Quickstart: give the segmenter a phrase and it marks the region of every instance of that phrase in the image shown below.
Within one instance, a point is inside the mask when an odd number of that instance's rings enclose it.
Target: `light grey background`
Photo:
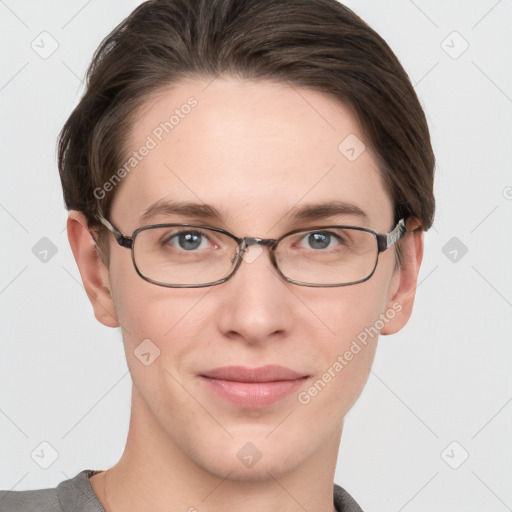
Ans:
[[[335,479],[355,496],[365,511],[512,511],[512,373],[511,369],[512,257],[511,231],[512,205],[512,90],[511,51],[512,1],[363,0],[346,3],[386,39],[410,75],[427,114],[437,158],[436,184],[437,212],[434,227],[425,235],[426,251],[412,320],[400,334],[381,338],[369,384],[346,419]],[[17,490],[50,487],[86,468],[103,469],[116,463],[124,449],[128,424],[131,386],[119,330],[104,327],[95,320],[67,240],[64,209],[55,156],[55,137],[81,95],[81,79],[95,49],[104,36],[141,2],[137,1],[38,1],[0,0],[0,37],[3,50],[0,71],[1,166],[0,219],[2,229],[0,285],[0,488]],[[47,237],[58,251],[40,262],[49,243],[40,239]],[[51,51],[53,38],[59,46],[50,56],[39,54]]]

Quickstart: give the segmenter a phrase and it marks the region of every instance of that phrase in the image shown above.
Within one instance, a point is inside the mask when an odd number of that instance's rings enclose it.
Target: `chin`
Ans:
[[[305,447],[289,442],[285,445],[281,442],[273,442],[263,436],[241,436],[237,435],[227,443],[219,443],[214,441],[215,446],[211,446],[206,450],[198,452],[197,447],[194,456],[196,463],[206,471],[220,478],[240,482],[262,482],[281,477],[291,472],[307,459],[309,454],[305,452]]]
[[[295,466],[285,462],[278,457],[273,457],[273,460],[268,460],[264,461],[264,455],[262,458],[251,467],[245,467],[244,464],[237,460],[234,464],[230,463],[222,464],[222,462],[211,465],[211,461],[203,461],[203,469],[220,478],[236,482],[263,482],[275,479],[278,479],[294,470]]]

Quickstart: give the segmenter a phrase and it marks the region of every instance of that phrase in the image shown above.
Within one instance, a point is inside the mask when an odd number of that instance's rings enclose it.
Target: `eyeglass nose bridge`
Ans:
[[[233,273],[237,270],[242,260],[247,249],[250,245],[254,245],[267,246],[272,248],[275,244],[277,240],[269,239],[265,239],[254,237],[246,237],[237,240],[238,246],[236,251],[231,259],[231,263],[232,265],[236,263]],[[271,258],[274,264],[274,256],[275,255],[271,254]]]
[[[278,240],[272,239],[265,239],[254,237],[246,237],[241,239],[239,243],[239,251],[240,255],[243,255],[249,246],[254,245],[266,246],[270,248],[274,248]]]
[[[238,258],[239,262],[243,259],[246,252],[249,246],[254,245],[265,246],[270,248],[271,252],[271,260],[274,265],[276,265],[275,259],[274,255],[273,250],[277,244],[278,240],[274,239],[264,239],[256,237],[245,237],[238,240],[238,248],[236,253],[231,261],[232,265]]]

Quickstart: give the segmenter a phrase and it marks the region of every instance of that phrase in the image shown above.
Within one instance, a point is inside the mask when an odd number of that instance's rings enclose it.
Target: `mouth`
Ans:
[[[222,367],[205,372],[199,376],[209,391],[224,400],[239,408],[254,409],[264,408],[282,400],[301,387],[309,376],[298,373],[288,368],[276,365],[269,365],[256,368],[250,368],[239,366]]]

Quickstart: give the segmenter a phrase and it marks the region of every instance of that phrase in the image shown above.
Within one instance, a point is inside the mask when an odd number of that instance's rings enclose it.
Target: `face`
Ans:
[[[313,457],[327,457],[334,465],[344,416],[358,398],[366,382],[374,357],[379,331],[399,330],[402,306],[398,299],[402,274],[396,269],[394,248],[381,253],[375,273],[368,281],[352,286],[324,288],[299,286],[285,281],[272,266],[269,249],[252,245],[235,275],[222,284],[205,288],[164,288],[145,281],[136,273],[128,250],[117,245],[111,235],[109,269],[103,271],[123,337],[127,360],[133,381],[132,416],[167,449],[184,454],[196,467],[221,477],[231,472],[230,479],[255,480],[287,473]],[[109,220],[128,237],[141,225],[179,222],[223,227],[238,236],[277,238],[294,229],[323,225],[342,224],[371,228],[382,234],[393,228],[392,201],[386,192],[369,146],[354,160],[338,148],[347,136],[366,140],[349,109],[323,94],[278,83],[222,79],[185,82],[154,97],[138,112],[128,141],[131,150],[152,146],[118,185]],[[161,212],[143,222],[142,215],[157,201],[190,202],[215,207],[221,218]],[[357,207],[366,214],[342,213],[327,217],[299,220],[291,215],[300,207],[338,200]],[[244,384],[232,382],[237,380],[283,380],[279,382]],[[160,124],[179,111],[167,133]],[[147,366],[137,356],[143,346],[149,354]],[[249,372],[270,365],[282,367],[276,371]],[[191,96],[195,98],[194,106],[183,108]]]

